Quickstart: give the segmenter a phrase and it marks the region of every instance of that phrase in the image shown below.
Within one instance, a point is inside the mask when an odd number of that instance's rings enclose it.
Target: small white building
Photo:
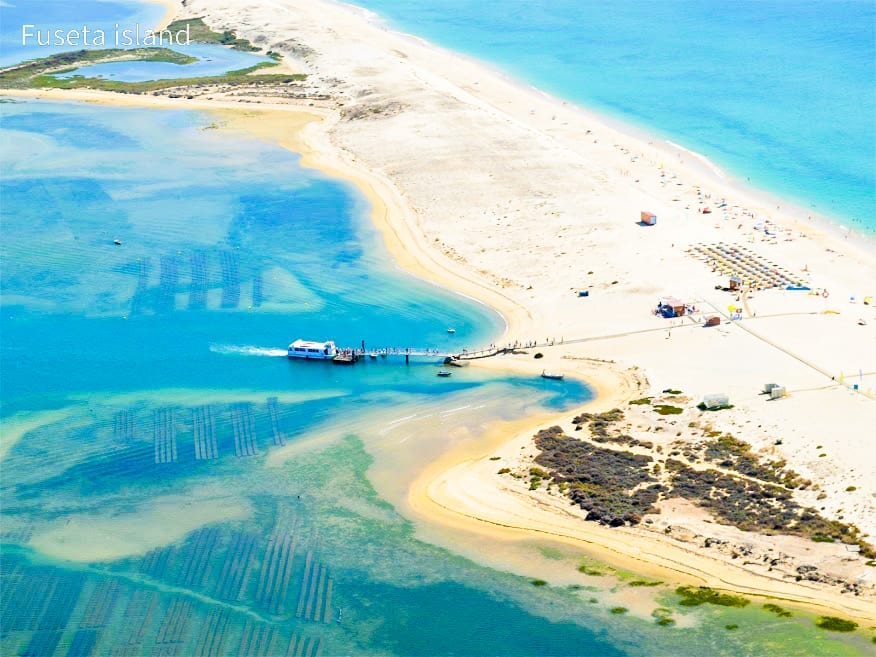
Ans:
[[[725,393],[714,393],[705,395],[703,399],[702,406],[708,410],[714,410],[729,407],[730,403],[729,395]]]

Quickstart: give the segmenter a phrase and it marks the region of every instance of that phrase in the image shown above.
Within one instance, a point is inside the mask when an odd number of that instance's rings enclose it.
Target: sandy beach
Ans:
[[[323,1],[189,0],[184,8],[169,3],[168,15],[196,16],[285,55],[292,67],[308,74],[307,88],[320,100],[203,91],[190,99],[80,91],[2,92],[22,97],[210,110],[223,128],[274,141],[303,155],[302,164],[351,181],[371,202],[372,216],[399,268],[487,304],[503,314],[508,327],[497,343],[539,346],[477,362],[476,367],[507,369],[538,376],[545,368],[585,380],[598,394],[588,409],[606,410],[669,388],[682,390],[689,402],[678,429],[699,416],[692,408],[707,393],[727,393],[734,407],[708,416],[714,429],[738,436],[819,486],[794,493],[801,503],[858,526],[871,543],[876,532],[876,455],[865,428],[876,424],[876,306],[862,301],[876,293],[876,259],[872,242],[758,192],[741,188],[717,168],[690,152],[611,124],[592,114],[512,80],[483,65],[390,30],[356,8]],[[668,504],[654,527],[607,528],[585,520],[585,514],[563,498],[496,475],[496,456],[511,467],[523,467],[534,450],[531,438],[538,428],[555,424],[568,427],[577,410],[498,428],[480,444],[447,454],[416,478],[403,509],[419,526],[444,527],[454,535],[511,541],[543,536],[578,546],[604,560],[681,583],[701,583],[746,594],[767,596],[868,621],[876,620],[876,590],[871,565],[841,544],[814,543],[801,538],[759,536],[714,523],[688,504]],[[718,289],[730,283],[721,261],[691,252],[698,247],[745,249],[752,260],[810,287],[812,291],[752,290],[747,297]],[[810,564],[860,586],[858,595],[843,593],[839,587],[796,580],[759,564],[741,564],[701,546],[710,537],[782,553],[791,565]],[[675,297],[698,309],[685,317],[665,319],[652,313],[660,297]],[[789,395],[771,402],[760,391],[767,382],[783,384]],[[656,213],[656,226],[639,225],[641,211]],[[720,326],[704,328],[705,317],[720,316]],[[667,422],[643,412],[639,422]],[[741,318],[732,321],[730,307],[739,305]]]

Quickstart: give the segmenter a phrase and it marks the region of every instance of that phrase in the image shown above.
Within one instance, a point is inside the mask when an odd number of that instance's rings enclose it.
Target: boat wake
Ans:
[[[216,345],[211,345],[210,349],[213,353],[252,356],[281,357],[287,357],[287,350],[283,349],[271,348],[254,346]]]

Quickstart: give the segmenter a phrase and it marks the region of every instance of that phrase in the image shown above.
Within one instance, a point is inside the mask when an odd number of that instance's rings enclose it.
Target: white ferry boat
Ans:
[[[338,349],[333,341],[317,342],[298,339],[291,343],[288,348],[288,357],[306,359],[331,360],[338,355]]]

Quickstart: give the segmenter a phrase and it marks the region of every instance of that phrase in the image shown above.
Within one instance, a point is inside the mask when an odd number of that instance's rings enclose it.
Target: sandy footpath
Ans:
[[[876,293],[876,257],[872,242],[767,196],[738,187],[728,176],[695,155],[643,134],[629,134],[585,111],[509,79],[483,65],[390,30],[358,9],[319,0],[189,0],[181,11],[286,55],[330,101],[203,95],[191,100],[85,92],[36,92],[30,96],[217,111],[225,127],[279,143],[303,154],[303,163],[352,181],[372,203],[372,216],[400,268],[488,304],[504,314],[508,327],[501,344],[539,342],[527,355],[497,358],[477,364],[539,374],[544,367],[597,383],[596,408],[605,409],[669,387],[682,389],[695,402],[707,393],[728,393],[735,408],[711,418],[717,429],[734,433],[819,484],[823,499],[806,492],[799,499],[875,535],[876,526],[876,453],[866,428],[876,426],[876,308],[862,300]],[[498,539],[541,534],[572,542],[612,560],[627,559],[631,569],[673,571],[683,581],[699,581],[748,593],[759,592],[868,619],[876,618],[872,570],[851,554],[846,568],[861,581],[865,593],[859,599],[741,568],[644,529],[608,530],[586,522],[558,501],[523,495],[495,477],[486,453],[519,452],[546,418],[541,417],[473,452],[448,454],[419,477],[409,496],[409,512],[417,521]],[[753,257],[827,295],[776,289],[752,292],[739,321],[728,321],[729,306],[744,305],[735,295],[714,289],[729,283],[719,264],[693,257],[689,248],[720,245],[748,248]],[[696,315],[670,321],[652,315],[657,299],[671,295],[698,307]],[[772,403],[758,393],[766,382],[782,383],[790,395]],[[680,508],[676,522],[699,528],[697,513]],[[642,209],[657,213],[657,226],[637,225]],[[704,329],[703,316],[720,315],[721,326]],[[569,423],[573,411],[549,420]]]

